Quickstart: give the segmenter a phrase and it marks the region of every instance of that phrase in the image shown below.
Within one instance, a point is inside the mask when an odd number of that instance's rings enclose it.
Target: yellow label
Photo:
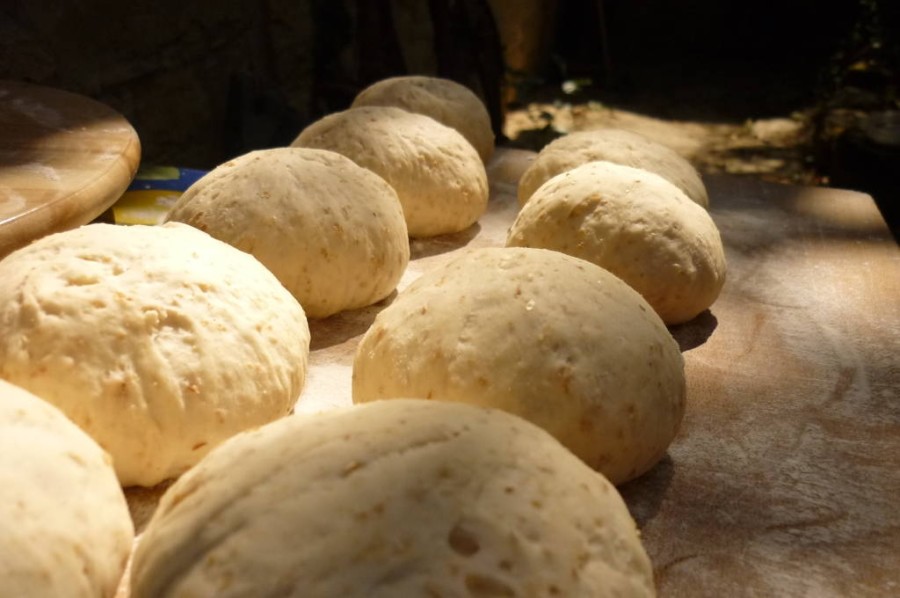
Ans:
[[[151,225],[160,224],[165,216],[181,195],[180,191],[158,190],[135,190],[126,192],[112,207],[115,224],[142,224]]]
[[[167,166],[141,165],[135,179],[148,180],[178,180],[180,177],[180,171],[177,167]]]

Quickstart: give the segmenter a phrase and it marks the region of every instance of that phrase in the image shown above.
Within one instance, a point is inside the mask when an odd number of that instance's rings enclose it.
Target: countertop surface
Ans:
[[[720,298],[700,320],[672,330],[685,349],[689,405],[680,435],[670,448],[669,457],[649,474],[621,489],[642,531],[662,596],[888,596],[900,594],[900,259],[900,253],[870,196],[847,191],[767,185],[748,178],[708,178],[713,215],[725,243],[730,277]]]
[[[659,596],[890,596],[900,594],[900,287],[900,252],[870,196],[850,191],[765,184],[751,178],[707,176],[712,215],[720,229],[728,261],[728,279],[719,301],[693,321],[671,329],[685,354],[689,404],[682,428],[663,461],[647,474],[619,488],[639,526],[654,567]],[[309,378],[295,411],[308,413],[350,403],[350,373],[356,342],[390,298],[381,304],[310,323],[313,339]],[[493,192],[489,209],[476,226],[457,235],[412,242],[413,260],[400,285],[401,290],[423,272],[468,247],[501,246],[516,213],[515,181],[534,154],[501,150],[489,169]],[[139,529],[150,514],[157,490],[129,491]]]

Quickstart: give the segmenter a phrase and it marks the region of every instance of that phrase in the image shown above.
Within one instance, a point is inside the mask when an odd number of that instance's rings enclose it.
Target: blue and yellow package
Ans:
[[[166,166],[142,166],[123,195],[111,208],[113,219],[116,224],[159,224],[184,191],[200,178],[208,171]]]

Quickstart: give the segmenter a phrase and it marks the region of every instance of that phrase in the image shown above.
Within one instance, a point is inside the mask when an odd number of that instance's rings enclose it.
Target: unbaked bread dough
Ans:
[[[539,188],[521,210],[509,232],[507,245],[551,249],[581,258],[605,268],[621,278],[641,294],[667,324],[677,324],[690,320],[712,305],[717,298],[725,281],[726,267],[723,245],[716,225],[706,210],[692,201],[670,182],[649,172],[608,162],[590,162],[558,175]]]
[[[0,379],[0,522],[0,594],[12,597],[60,596],[89,598],[114,596],[131,550],[134,532],[126,501],[107,454],[89,437],[56,408],[22,389]]]
[[[322,318],[341,311],[367,306],[388,296],[395,288],[409,261],[409,240],[401,206],[394,190],[379,176],[334,152],[304,148],[277,148],[251,152],[219,166],[190,187],[167,215],[167,220],[187,223],[254,256],[274,273],[279,280],[300,302],[309,317]]]
[[[461,134],[427,116],[392,107],[373,106],[355,108],[325,116],[304,129],[292,145],[330,150],[340,153],[385,179],[396,191],[401,202],[410,237],[426,237],[458,232],[474,224],[486,209],[488,198],[488,184],[485,168],[477,153]]]
[[[678,345],[645,300],[618,278],[594,264],[554,251],[526,248],[489,248],[470,251],[422,275],[379,314],[360,342],[354,362],[352,388],[354,403],[410,396],[500,408],[538,424],[617,485],[643,473],[660,460],[679,429],[685,406],[685,383],[683,361]]]
[[[459,131],[474,147],[485,164],[489,161],[494,151],[494,135],[489,114],[485,105],[477,95],[466,86],[449,79],[428,76],[412,75],[394,77],[377,81],[359,93],[352,103],[352,107],[369,106],[392,106],[428,116],[447,126]]]
[[[19,385],[60,408],[111,454],[121,484],[150,486],[182,473],[223,438],[286,414],[295,403],[305,379],[310,335],[302,307],[265,267],[253,257],[182,223],[159,226],[124,226],[95,224],[45,237],[0,260],[0,377]]]
[[[522,176],[518,188],[518,201],[523,206],[539,187],[554,176],[590,161],[608,161],[649,171],[661,176],[675,185],[694,201],[705,208],[709,205],[708,194],[700,176],[691,164],[672,149],[634,132],[616,129],[600,129],[570,133],[553,141],[541,150],[535,160]]]
[[[610,483],[582,463],[541,429],[503,412],[456,404],[400,399],[341,409],[312,416],[294,416],[231,439],[168,489],[135,554],[132,575],[132,598],[179,596],[301,596],[305,598],[386,598],[432,596],[538,596],[645,597],[654,595],[652,569],[625,504]]]

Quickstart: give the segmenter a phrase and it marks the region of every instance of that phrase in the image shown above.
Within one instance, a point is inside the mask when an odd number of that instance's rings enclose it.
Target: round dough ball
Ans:
[[[341,409],[313,416],[294,416],[232,439],[177,481],[165,494],[136,551],[131,577],[133,598],[176,596],[283,596],[365,598],[436,596],[654,596],[652,569],[627,508],[613,486],[534,425],[502,412],[452,404],[409,399]]]
[[[359,93],[353,101],[352,107],[369,106],[392,106],[428,116],[439,122],[460,132],[475,148],[484,163],[487,163],[493,154],[495,141],[489,114],[485,105],[477,95],[466,86],[448,79],[425,76],[400,76],[382,80],[374,83]]]
[[[59,596],[91,598],[114,595],[130,554],[134,532],[126,501],[107,454],[89,437],[56,408],[22,389],[0,379],[0,518],[4,523],[0,528],[0,584],[4,596]]]
[[[725,254],[718,229],[708,213],[665,179],[649,172],[607,162],[591,162],[556,176],[538,189],[521,211],[509,232],[507,246],[544,248],[562,252],[597,264],[618,276],[641,294],[667,324],[678,324],[690,320],[712,305],[719,295],[726,278]]]
[[[124,226],[95,224],[45,237],[0,260],[0,377],[19,385],[60,408],[111,454],[121,484],[150,486],[182,473],[218,442],[242,430],[287,414],[297,399],[305,378],[309,348],[309,329],[301,306],[267,269],[254,258],[187,225],[172,223],[161,226]]]
[[[526,248],[490,248],[471,251],[423,275],[380,313],[359,344],[353,368],[353,402],[413,396],[499,408],[523,417],[545,429],[582,459],[617,484],[641,475],[661,459],[679,429],[685,406],[685,384],[683,360],[677,344],[651,307],[621,280],[600,267],[554,251]]]
[[[292,145],[330,150],[342,154],[385,179],[396,191],[401,202],[410,237],[426,237],[462,231],[476,222],[486,209],[488,198],[488,184],[485,168],[477,153],[461,134],[429,117],[393,107],[374,106],[356,108],[328,115],[305,128]]]
[[[652,172],[671,182],[695,202],[705,208],[709,205],[708,194],[700,176],[691,164],[672,149],[636,133],[615,129],[601,129],[572,133],[556,139],[544,147],[519,181],[518,198],[520,205],[524,205],[540,186],[555,176],[590,161],[607,161]]]
[[[187,223],[252,255],[269,268],[302,305],[308,317],[325,317],[341,311],[364,307],[385,298],[394,290],[409,261],[409,240],[401,206],[394,190],[383,179],[341,155],[330,151],[301,148],[279,148],[252,152],[221,165],[198,181],[185,192],[167,216],[167,220]]]

